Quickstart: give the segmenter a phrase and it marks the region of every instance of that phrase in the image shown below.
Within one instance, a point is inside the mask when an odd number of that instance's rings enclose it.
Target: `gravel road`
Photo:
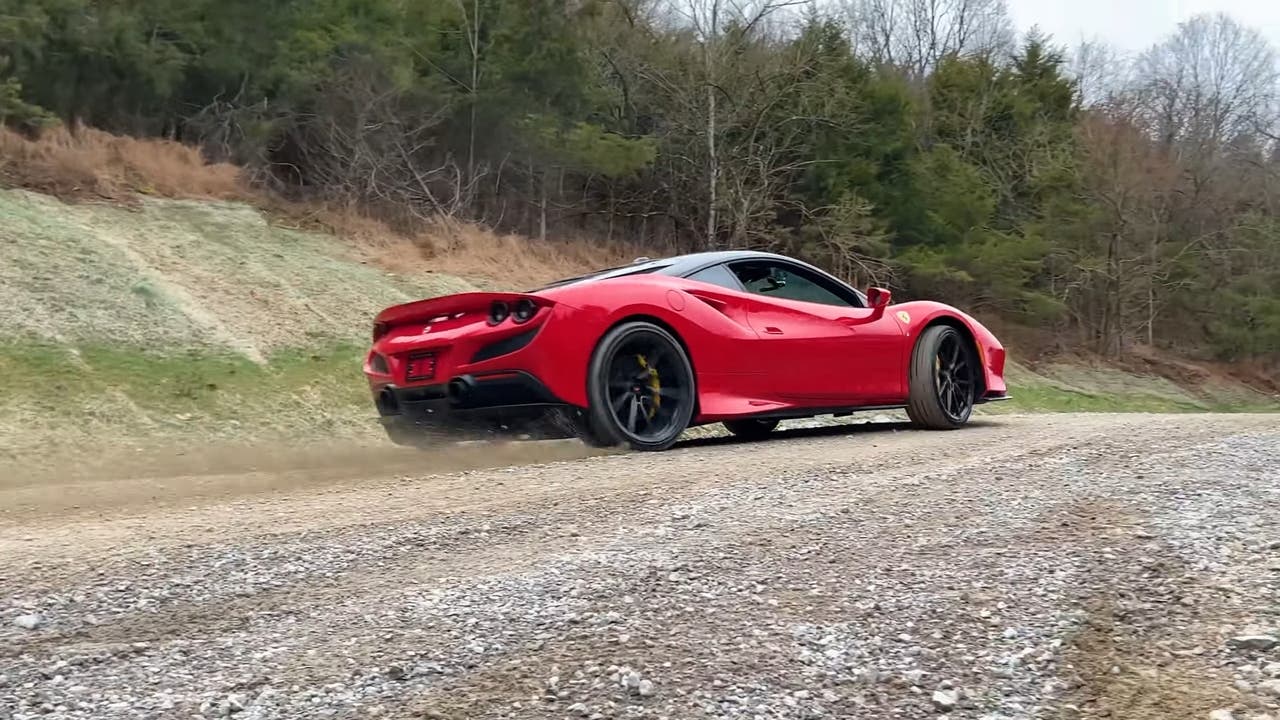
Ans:
[[[692,718],[1209,718],[1280,718],[1280,424],[1275,415],[1052,415],[985,418],[960,432],[927,434],[888,424],[795,432],[763,443],[697,442],[660,455],[621,453],[544,463],[407,475],[373,469],[317,484],[245,482],[245,490],[174,502],[191,478],[152,479],[167,501],[153,504],[133,487],[127,503],[67,503],[84,485],[46,488],[59,512],[30,503],[0,515],[0,718]]]

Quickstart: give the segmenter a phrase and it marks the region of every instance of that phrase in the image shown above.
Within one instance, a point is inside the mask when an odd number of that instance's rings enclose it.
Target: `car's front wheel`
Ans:
[[[952,326],[936,325],[928,328],[921,334],[913,351],[909,373],[909,399],[907,409],[908,416],[916,426],[927,429],[946,430],[959,428],[970,419],[976,395],[978,364],[967,339]]]
[[[691,421],[696,397],[696,382],[689,358],[680,344],[667,330],[649,322],[635,321],[618,326],[605,335],[596,348],[590,364],[588,380],[588,419],[592,436],[616,444],[625,444],[636,450],[665,450],[675,443]]]

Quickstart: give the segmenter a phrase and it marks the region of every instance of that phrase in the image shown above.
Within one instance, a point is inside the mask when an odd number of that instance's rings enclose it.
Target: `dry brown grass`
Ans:
[[[0,175],[7,183],[67,199],[95,196],[124,202],[137,193],[173,198],[212,199],[244,199],[248,193],[239,168],[231,164],[206,162],[198,149],[172,141],[123,137],[90,128],[69,129],[60,127],[45,132],[33,139],[0,127]]]
[[[465,277],[489,277],[516,288],[524,288],[562,278],[629,263],[645,252],[621,243],[606,243],[584,238],[572,238],[541,241],[517,235],[500,235],[476,226],[463,226],[448,232],[433,235],[434,249],[430,262],[437,271]]]
[[[455,221],[431,223],[417,222],[416,227],[404,221],[399,229],[353,206],[286,203],[271,203],[271,211],[299,228],[321,229],[341,237],[360,260],[377,265],[395,273],[408,274],[427,272],[457,276],[488,286],[512,289],[525,289],[554,280],[627,263],[646,253],[634,246],[617,242],[608,243],[586,238],[551,239],[545,242],[517,235],[496,233],[478,225]]]
[[[0,177],[7,185],[21,187],[68,200],[100,198],[127,204],[139,194],[178,199],[242,200],[257,206],[288,225],[330,231],[346,241],[357,258],[399,274],[438,273],[460,276],[488,285],[519,288],[627,262],[644,252],[618,243],[603,244],[588,238],[571,238],[542,242],[514,235],[502,235],[466,223],[429,223],[395,216],[396,210],[291,202],[250,187],[238,166],[207,162],[197,148],[166,140],[123,137],[87,127],[71,129],[58,127],[31,138],[0,127]]]

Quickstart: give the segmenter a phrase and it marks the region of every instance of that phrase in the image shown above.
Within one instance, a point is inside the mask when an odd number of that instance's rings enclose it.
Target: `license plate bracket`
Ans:
[[[418,381],[434,379],[436,373],[437,357],[436,352],[416,352],[410,354],[406,359],[406,379],[410,381]]]

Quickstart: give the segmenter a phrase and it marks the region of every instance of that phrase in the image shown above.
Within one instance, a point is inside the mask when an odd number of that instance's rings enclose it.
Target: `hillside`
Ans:
[[[12,456],[60,449],[80,451],[142,444],[348,440],[382,443],[359,367],[371,316],[388,304],[478,286],[509,287],[512,275],[496,264],[491,275],[476,274],[465,279],[435,269],[466,264],[456,258],[431,260],[404,248],[392,258],[330,233],[297,229],[241,202],[139,198],[129,204],[69,202],[26,190],[5,190],[0,195],[0,341],[0,446]],[[1164,378],[1075,362],[1010,368],[1015,401],[989,411],[1258,409],[1268,403],[1266,396],[1222,378],[1188,387]],[[549,275],[580,270],[584,259],[534,262],[526,273]]]
[[[121,437],[209,438],[312,433],[358,435],[370,432],[357,363],[372,314],[385,305],[468,287],[465,281],[442,275],[397,276],[365,263],[333,236],[292,230],[269,223],[261,212],[242,204],[142,198],[134,209],[108,204],[66,204],[51,197],[18,190],[0,192],[0,294],[0,371],[4,396],[0,419],[5,448],[20,450],[48,444],[91,445]]]

